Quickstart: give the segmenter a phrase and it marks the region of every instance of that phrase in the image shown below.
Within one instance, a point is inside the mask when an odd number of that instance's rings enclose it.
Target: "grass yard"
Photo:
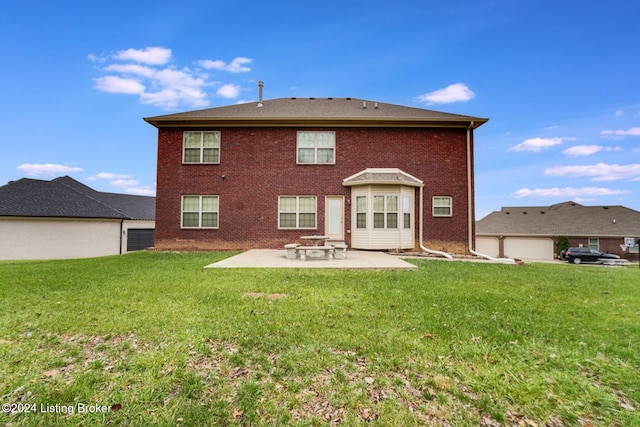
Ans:
[[[140,252],[121,256],[82,260],[0,263],[0,403],[4,404],[0,425],[113,425],[130,426],[281,425],[480,426],[640,426],[640,269],[566,265],[528,264],[521,266],[418,260],[419,271],[365,271],[254,269],[205,269],[201,267],[231,254]]]

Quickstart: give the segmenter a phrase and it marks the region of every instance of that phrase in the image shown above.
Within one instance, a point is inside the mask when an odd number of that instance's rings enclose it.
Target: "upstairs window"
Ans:
[[[220,161],[220,132],[184,132],[183,137],[183,163],[201,163],[218,164]]]
[[[297,164],[335,164],[335,132],[327,131],[299,131],[297,134]]]
[[[316,222],[316,196],[279,196],[279,228],[302,229],[314,229],[317,227]]]
[[[433,216],[440,217],[448,217],[452,216],[452,198],[447,196],[434,196],[432,200],[433,204],[432,203],[433,209]]]
[[[188,196],[182,196],[182,228],[218,228],[219,200],[218,196],[210,196],[190,195]]]

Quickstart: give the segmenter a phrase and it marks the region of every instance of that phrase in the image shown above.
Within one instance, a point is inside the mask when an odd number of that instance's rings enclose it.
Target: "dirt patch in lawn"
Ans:
[[[285,298],[288,294],[275,293],[267,294],[260,292],[246,292],[242,295],[245,297],[254,298],[258,298],[262,297],[266,295],[267,298],[272,300],[277,299]]]

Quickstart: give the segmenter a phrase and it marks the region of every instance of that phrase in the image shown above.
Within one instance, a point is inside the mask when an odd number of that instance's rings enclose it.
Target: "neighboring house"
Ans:
[[[69,177],[65,176],[48,181],[29,179],[21,179],[0,187],[0,259],[46,259],[79,258],[118,254],[154,245],[154,221],[155,197],[99,192]]]
[[[421,232],[425,247],[465,254],[474,237],[473,130],[489,120],[352,98],[281,98],[147,118],[147,122],[158,128],[158,166],[156,218],[156,247],[167,249],[221,249],[282,248],[283,244],[299,242],[303,235],[325,235],[358,249],[411,249],[420,246]]]
[[[494,256],[527,259],[551,260],[558,255],[557,245],[560,237],[567,236],[572,247],[582,246],[616,254],[626,258],[637,259],[638,246],[623,250],[620,245],[625,245],[625,238],[640,239],[640,212],[621,206],[586,206],[570,201],[550,206],[526,207],[504,207],[499,211],[493,212],[477,222],[476,233],[477,251],[484,254]]]

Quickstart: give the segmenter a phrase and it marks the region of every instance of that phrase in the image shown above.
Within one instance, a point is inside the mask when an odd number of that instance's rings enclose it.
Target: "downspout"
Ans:
[[[472,196],[473,192],[471,176],[472,172],[471,159],[471,130],[474,129],[474,121],[471,121],[469,126],[467,129],[467,172],[468,187],[467,191],[468,195],[468,232],[469,252],[474,255],[491,261],[504,263],[515,264],[515,260],[507,258],[497,258],[484,254],[479,253],[474,250],[472,245],[473,239],[473,207],[472,205],[473,201]]]
[[[444,257],[448,259],[454,259],[451,255],[445,252],[430,249],[426,248],[423,244],[423,186],[420,186],[420,192],[419,197],[420,201],[419,212],[420,217],[419,218],[419,243],[420,249],[427,253],[436,255]]]
[[[124,225],[124,219],[121,219],[120,230],[120,245],[119,254],[122,254],[123,252],[123,242],[124,228],[123,223]]]

